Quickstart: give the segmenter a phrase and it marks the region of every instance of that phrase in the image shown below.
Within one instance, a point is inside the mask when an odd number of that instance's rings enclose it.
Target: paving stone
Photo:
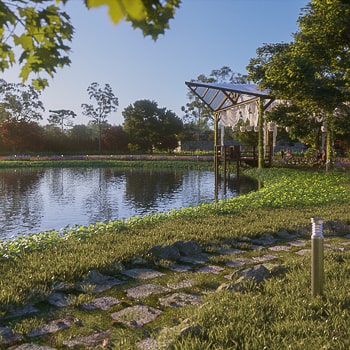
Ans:
[[[126,290],[127,296],[127,297],[132,298],[143,298],[156,294],[160,294],[169,292],[169,288],[164,287],[160,285],[152,284],[142,284],[144,285],[137,286]]]
[[[42,335],[54,333],[60,330],[69,328],[73,322],[73,318],[71,317],[67,317],[65,318],[58,319],[52,321],[40,328],[36,329],[32,331],[28,334],[29,337],[33,337],[42,336]]]
[[[249,249],[254,251],[261,250],[265,249],[266,247],[262,245],[254,245],[256,244],[252,245],[249,247]]]
[[[191,266],[185,265],[175,264],[173,264],[167,267],[170,271],[182,273],[180,272],[187,272],[191,270],[192,268]]]
[[[125,270],[121,273],[129,277],[133,277],[132,278],[145,280],[154,278],[159,277],[165,275],[164,273],[158,271],[153,269],[141,268],[134,268],[136,269]]]
[[[100,309],[105,311],[109,309],[113,306],[120,304],[120,300],[116,298],[109,296],[105,296],[107,297],[103,297],[97,298],[88,303],[85,303],[81,305],[81,309],[82,308],[86,310]]]
[[[296,247],[302,247],[306,246],[307,242],[303,240],[295,240],[288,243],[289,244]]]
[[[255,257],[251,258],[256,262],[260,262],[258,263],[265,262],[277,259],[278,257],[278,256],[270,254],[266,254],[262,256]]]
[[[198,255],[190,257],[191,256],[183,256],[179,259],[181,262],[188,263],[196,265],[197,264],[204,264],[208,262],[209,262],[209,255],[204,253]]]
[[[226,266],[233,267],[238,267],[243,266],[248,264],[252,264],[255,263],[252,259],[244,258],[238,258],[228,261],[225,262]]]
[[[264,234],[260,237],[255,239],[252,239],[252,241],[254,244],[261,245],[265,246],[266,245],[274,244],[276,242],[276,238],[271,234]]]
[[[199,305],[201,300],[200,296],[195,295],[191,294],[181,293],[176,293],[160,298],[159,297],[159,301],[162,306],[175,307],[181,307],[191,305]]]
[[[290,251],[291,249],[291,247],[289,246],[280,245],[276,246],[272,246],[268,248],[271,251]]]
[[[209,265],[208,266],[204,266],[198,269],[197,272],[202,273],[207,273],[218,274],[225,270],[224,269],[224,268],[219,266]]]
[[[56,349],[48,346],[42,346],[34,344],[28,343],[24,343],[24,344],[13,346],[7,349],[10,350],[54,350]]]
[[[111,332],[111,331],[107,330],[109,331],[95,333],[88,336],[83,336],[74,338],[68,341],[63,341],[63,345],[68,347],[69,348],[73,348],[77,347],[87,349],[105,348],[108,346],[109,342],[109,336]]]
[[[298,255],[304,256],[306,255],[310,255],[311,253],[311,249],[302,249],[304,250],[300,250],[295,253]]]
[[[117,312],[111,314],[111,316],[114,320],[122,323],[131,327],[138,328],[142,327],[142,326],[155,320],[162,312],[161,310],[149,306],[143,305],[134,305],[136,306],[129,307]]]
[[[156,340],[151,338],[146,338],[136,343],[136,347],[141,350],[157,350],[159,349],[158,344]]]
[[[221,248],[217,250],[216,253],[224,255],[234,255],[244,253],[245,251],[240,249],[232,248]]]
[[[193,282],[195,281],[190,279],[186,279],[177,283],[171,284],[173,283],[169,283],[166,285],[170,288],[175,290],[180,289],[189,288],[193,286],[195,282]]]

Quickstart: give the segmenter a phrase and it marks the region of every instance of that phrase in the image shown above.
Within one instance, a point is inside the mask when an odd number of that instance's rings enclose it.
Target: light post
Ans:
[[[311,246],[311,280],[312,278],[311,286],[312,296],[323,295],[324,270],[324,260],[323,255],[324,247],[323,224],[323,218],[311,218],[312,227]]]

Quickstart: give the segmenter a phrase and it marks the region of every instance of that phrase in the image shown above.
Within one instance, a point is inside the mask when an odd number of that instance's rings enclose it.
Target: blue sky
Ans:
[[[165,107],[182,117],[181,109],[187,102],[185,81],[194,79],[201,74],[209,76],[212,70],[227,66],[235,72],[245,74],[250,58],[255,57],[256,49],[266,43],[288,42],[292,40],[292,34],[297,31],[297,20],[301,10],[309,2],[305,0],[184,0],[170,24],[170,29],[155,42],[150,38],[144,38],[140,30],[133,30],[130,24],[122,22],[117,25],[111,24],[105,7],[88,11],[84,8],[82,0],[70,0],[65,7],[66,12],[70,15],[76,31],[71,45],[72,51],[70,55],[72,62],[70,67],[58,69],[54,79],[49,81],[50,86],[40,95],[46,109],[43,124],[47,124],[46,117],[50,109],[72,109],[77,115],[74,124],[88,124],[88,119],[81,114],[81,103],[90,103],[86,90],[91,83],[97,81],[102,87],[106,83],[110,84],[119,101],[118,111],[110,116],[109,121],[112,125],[123,125],[122,110],[139,99],[155,100],[161,108]],[[18,72],[15,68],[4,73],[3,78],[8,82],[20,82],[17,76]]]

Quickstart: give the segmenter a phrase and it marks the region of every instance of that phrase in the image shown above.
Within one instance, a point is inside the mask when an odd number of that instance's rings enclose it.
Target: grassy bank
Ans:
[[[203,245],[212,244],[241,237],[256,237],[266,233],[274,234],[280,230],[309,234],[311,217],[321,217],[328,221],[350,224],[350,172],[329,173],[283,169],[267,169],[260,172],[252,169],[245,171],[245,175],[257,178],[264,186],[258,191],[233,199],[141,218],[135,217],[128,220],[77,228],[64,234],[53,232],[2,244],[0,268],[0,304],[4,312],[9,304],[22,304],[31,300],[38,300],[49,292],[53,281],[73,282],[80,279],[90,270],[97,269],[103,273],[119,274],[119,266],[116,261],[126,264],[135,258],[141,257],[148,258],[147,250],[153,246],[170,244],[178,240],[193,240]],[[172,349],[296,349],[348,349],[350,345],[350,301],[348,293],[350,285],[349,250],[335,251],[326,253],[327,287],[325,297],[312,299],[309,292],[309,263],[307,259],[297,260],[292,253],[285,263],[289,271],[284,277],[269,280],[260,287],[252,286],[242,293],[224,291],[208,295],[203,307],[176,309],[161,322],[166,322],[175,317],[180,319],[189,318],[191,324],[201,324],[201,331],[195,336],[174,340]],[[132,330],[125,330],[125,338],[132,337]],[[214,279],[205,283],[216,283]],[[172,334],[161,335],[170,338]],[[99,320],[101,328],[104,321]]]

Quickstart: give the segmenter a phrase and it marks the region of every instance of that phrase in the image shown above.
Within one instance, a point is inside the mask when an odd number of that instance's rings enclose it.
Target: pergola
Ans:
[[[264,166],[264,130],[266,126],[263,119],[263,116],[265,112],[279,102],[265,90],[260,90],[255,84],[239,84],[217,83],[192,82],[185,82],[189,89],[214,112],[214,145],[215,149],[220,146],[218,143],[218,123],[221,122],[222,127],[235,127],[239,121],[249,122],[249,124],[255,131],[259,132],[258,151],[258,167],[261,168]],[[217,156],[215,160],[217,163]]]

